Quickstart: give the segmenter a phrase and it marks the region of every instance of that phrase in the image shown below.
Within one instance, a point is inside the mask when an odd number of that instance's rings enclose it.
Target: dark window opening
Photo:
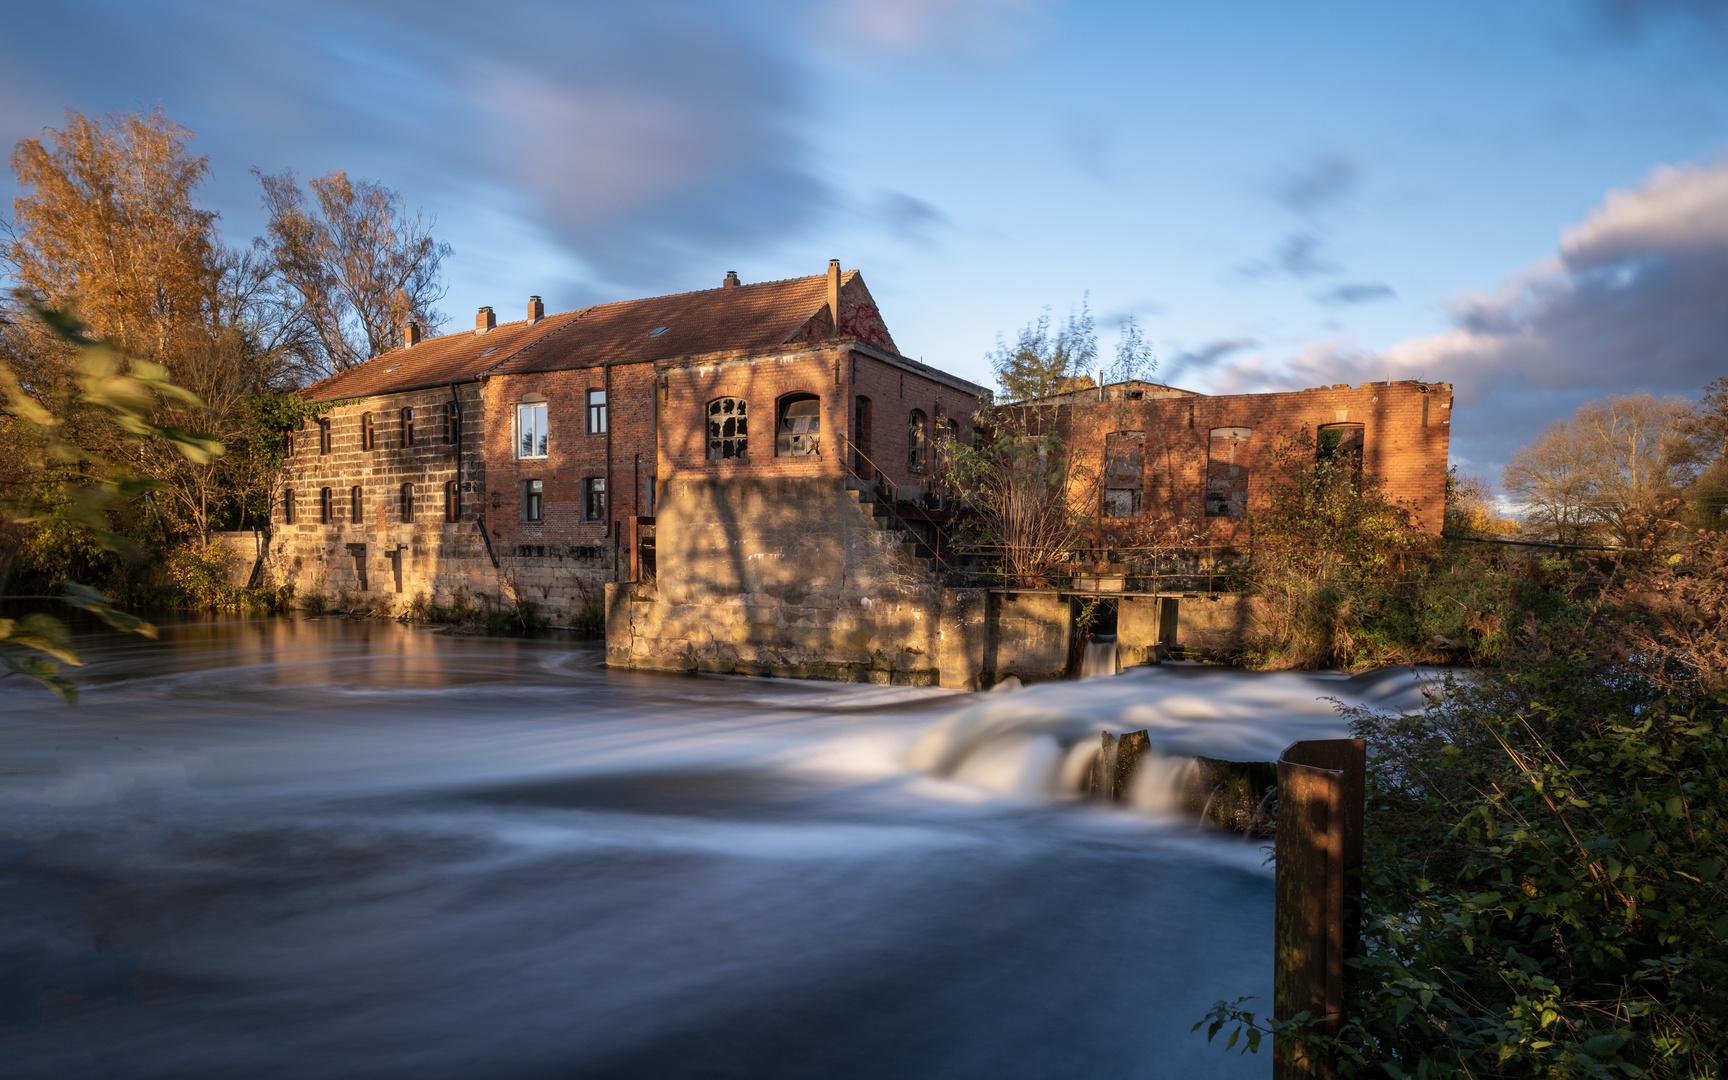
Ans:
[[[776,456],[785,457],[811,456],[819,453],[820,399],[814,394],[791,394],[780,400],[778,410],[776,444]]]
[[[403,439],[402,446],[411,448],[415,443],[415,410],[411,407],[406,407],[401,410],[401,415]]]
[[[1365,440],[1364,425],[1357,423],[1323,425],[1319,430],[1316,442],[1316,461],[1322,463],[1332,463],[1341,474],[1359,479],[1362,469]]]
[[[331,453],[332,445],[332,425],[330,420],[326,418],[318,420],[319,434],[319,455],[327,455]]]
[[[414,484],[406,483],[400,487],[400,517],[402,522],[412,524],[415,520],[415,497]]]
[[[1209,517],[1241,518],[1245,516],[1250,475],[1247,460],[1247,450],[1253,429],[1237,427],[1211,429],[1204,514]]]
[[[1105,459],[1103,515],[1107,518],[1122,519],[1137,517],[1141,513],[1144,487],[1144,432],[1138,431],[1108,433],[1105,438]]]
[[[295,452],[295,438],[293,429],[285,429],[283,433],[284,443],[284,455],[288,458],[292,458]]]
[[[362,415],[362,450],[369,451],[375,449],[375,440],[376,436],[374,422],[372,413],[368,412]]]
[[[606,479],[602,478],[588,478],[583,481],[583,520],[587,522],[601,522],[607,519]]]
[[[461,509],[461,499],[459,485],[454,481],[446,482],[444,492],[445,522],[455,522],[460,519]]]
[[[747,428],[746,401],[738,398],[727,397],[715,399],[708,404],[708,460],[715,461],[745,457],[747,450]]]
[[[602,390],[587,390],[587,429],[589,435],[600,435],[608,432],[608,410],[606,392]]]
[[[452,444],[459,444],[461,439],[461,419],[459,405],[453,401],[446,404],[446,414],[447,420],[445,442]]]
[[[358,525],[363,523],[362,489],[358,485],[350,488],[350,507],[351,523]]]
[[[543,481],[538,479],[530,479],[522,482],[522,518],[523,522],[536,523],[542,521],[543,513]]]
[[[284,523],[291,525],[296,523],[295,493],[292,489],[284,490],[283,501]]]
[[[328,487],[321,489],[320,498],[320,524],[330,524],[334,521],[333,490]]]
[[[854,472],[862,477],[870,467],[867,460],[872,452],[873,409],[871,399],[860,395],[855,402],[853,438],[854,448]]]
[[[914,470],[923,470],[926,466],[928,454],[927,416],[922,410],[914,409],[909,413],[908,442],[908,467]]]

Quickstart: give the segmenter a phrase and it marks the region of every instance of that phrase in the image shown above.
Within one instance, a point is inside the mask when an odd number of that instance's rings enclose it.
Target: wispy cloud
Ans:
[[[1396,296],[1395,290],[1383,283],[1344,283],[1316,294],[1315,299],[1324,304],[1331,305],[1353,305],[1391,299]]]
[[[1728,161],[1713,166],[1660,167],[1635,188],[1608,194],[1598,208],[1562,234],[1557,252],[1513,277],[1492,294],[1459,296],[1450,307],[1451,328],[1376,352],[1343,341],[1323,343],[1278,363],[1259,358],[1218,371],[1214,384],[1223,389],[1289,387],[1390,378],[1423,378],[1455,383],[1461,410],[1453,435],[1477,461],[1500,461],[1545,421],[1591,398],[1632,389],[1692,395],[1728,367],[1728,308],[1723,283],[1728,281]]]
[[[1275,186],[1274,193],[1278,202],[1295,214],[1310,219],[1345,205],[1358,188],[1363,171],[1360,163],[1350,156],[1334,151],[1317,155],[1288,171]]]

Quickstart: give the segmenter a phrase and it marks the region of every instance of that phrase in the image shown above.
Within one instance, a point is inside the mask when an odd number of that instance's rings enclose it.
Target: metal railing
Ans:
[[[859,480],[887,489],[886,505],[889,513],[902,529],[910,533],[920,544],[924,544],[923,538],[906,524],[907,519],[901,516],[898,509],[898,485],[843,433],[838,436],[853,458],[849,471]],[[927,545],[940,573],[951,576],[955,571],[941,555],[939,549],[940,532],[938,528],[938,542]],[[874,478],[867,478],[859,473],[858,462],[862,462],[875,474]]]

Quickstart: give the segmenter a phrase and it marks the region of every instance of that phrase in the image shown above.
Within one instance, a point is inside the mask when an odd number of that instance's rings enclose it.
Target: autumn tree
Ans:
[[[401,344],[405,324],[415,320],[431,331],[444,320],[434,306],[446,294],[440,271],[452,248],[432,238],[433,221],[421,211],[407,212],[400,194],[372,180],[352,180],[342,170],[308,181],[304,191],[290,170],[274,175],[259,174],[268,217],[267,238],[260,242],[278,276],[281,303],[308,329],[308,362],[323,375],[345,370]]]

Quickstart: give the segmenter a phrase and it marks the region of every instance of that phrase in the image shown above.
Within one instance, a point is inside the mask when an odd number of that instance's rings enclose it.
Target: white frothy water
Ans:
[[[1116,677],[1047,684],[982,696],[932,726],[906,753],[907,767],[1005,796],[1046,801],[1075,799],[1100,745],[1099,734],[1146,730],[1152,746],[1131,779],[1127,803],[1153,817],[1168,815],[1177,808],[1183,779],[1198,756],[1244,761],[1273,761],[1292,741],[1346,736],[1347,725],[1337,712],[1337,705],[1365,705],[1388,711],[1419,708],[1435,673],[1392,668],[1352,678],[1330,673],[1252,673],[1194,665],[1168,664],[1134,668]],[[1110,650],[1114,667],[1114,641],[1087,647]]]

